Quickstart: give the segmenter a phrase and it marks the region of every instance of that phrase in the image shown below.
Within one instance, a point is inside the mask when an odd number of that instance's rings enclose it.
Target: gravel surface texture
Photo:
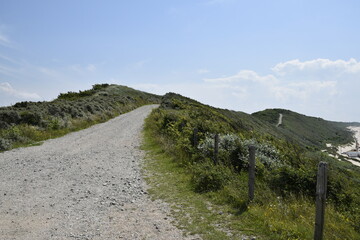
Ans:
[[[0,154],[0,239],[7,240],[17,239],[21,240],[52,239],[183,239],[201,239],[196,236],[185,237],[182,231],[176,228],[170,223],[174,220],[169,215],[169,209],[166,204],[158,201],[151,201],[147,194],[147,187],[142,177],[141,168],[144,154],[139,148],[141,141],[141,132],[144,119],[156,105],[148,105],[113,119],[105,123],[96,125],[82,131],[71,133],[63,137],[46,141],[40,146],[21,148],[6,152]]]

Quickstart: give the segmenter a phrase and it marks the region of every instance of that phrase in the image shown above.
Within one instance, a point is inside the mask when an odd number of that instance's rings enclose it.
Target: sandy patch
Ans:
[[[349,144],[340,146],[339,145],[337,153],[342,156],[347,157],[347,161],[348,161],[357,166],[360,166],[360,158],[348,158],[348,156],[344,153],[351,151],[356,151],[356,141],[354,141]],[[354,137],[360,145],[360,127],[358,126],[351,126],[347,128],[354,133]]]
[[[354,151],[356,147],[356,142],[354,141],[349,144],[340,146],[338,148],[338,153],[341,154],[342,154],[349,151]],[[348,129],[352,131],[354,134],[354,138],[356,138],[359,144],[360,142],[360,127],[352,126],[348,127]]]

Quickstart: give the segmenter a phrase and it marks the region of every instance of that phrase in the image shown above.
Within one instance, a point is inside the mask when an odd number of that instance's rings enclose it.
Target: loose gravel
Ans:
[[[113,119],[105,123],[96,125],[82,131],[71,133],[63,137],[46,141],[40,146],[21,148],[6,152],[0,154],[0,239],[7,240],[19,239],[23,240],[52,239],[150,239],[201,239],[195,236],[186,237],[183,232],[170,224],[173,220],[169,214],[169,208],[165,203],[151,200],[147,194],[147,187],[142,177],[141,169],[144,153],[139,148],[141,141],[141,132],[144,119],[156,105],[148,105]]]

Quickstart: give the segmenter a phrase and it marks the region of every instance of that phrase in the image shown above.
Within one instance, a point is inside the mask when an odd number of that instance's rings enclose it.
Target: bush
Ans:
[[[9,110],[5,110],[5,111],[0,112],[0,120],[5,122],[9,124],[17,124],[19,123],[21,118],[18,112]]]
[[[40,114],[26,111],[20,113],[21,119],[21,123],[38,126],[41,124],[41,119],[42,121]]]
[[[95,84],[95,86],[94,84],[92,89],[95,90],[101,90],[109,86],[109,84]]]
[[[276,148],[266,143],[258,143],[255,139],[243,140],[238,136],[234,134],[219,135],[219,155],[218,157],[219,161],[224,163],[234,168],[238,172],[243,169],[247,169],[248,165],[248,157],[249,159],[248,149],[250,145],[254,145],[256,148],[256,157],[265,168],[269,170],[278,168],[284,165],[280,162],[280,155]],[[214,137],[210,134],[208,134],[203,141],[199,144],[198,148],[202,154],[206,157],[210,158],[213,156],[214,148]]]
[[[17,126],[13,126],[13,127],[6,129],[3,134],[3,137],[6,139],[13,141],[13,142],[22,140],[21,132],[19,128]]]
[[[227,167],[220,165],[214,165],[208,161],[205,162],[194,164],[192,170],[192,183],[196,192],[205,192],[221,190],[229,181],[231,178],[231,171]]]
[[[0,151],[4,151],[10,149],[11,147],[11,141],[7,139],[0,138]]]
[[[284,166],[273,172],[273,175],[269,178],[269,183],[272,188],[277,191],[284,196],[289,193],[299,194],[303,194],[307,196],[315,196],[316,182],[316,169],[311,169],[299,168],[297,169],[290,166]]]
[[[53,130],[57,130],[63,127],[64,126],[64,122],[59,118],[51,118],[53,119],[49,120],[48,124],[48,128]]]
[[[10,124],[9,124],[5,122],[0,120],[0,129],[6,129],[10,127]]]

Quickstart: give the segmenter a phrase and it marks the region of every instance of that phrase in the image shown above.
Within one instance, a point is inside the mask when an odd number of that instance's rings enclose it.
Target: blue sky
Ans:
[[[176,92],[214,106],[250,113],[268,108],[286,108],[305,114],[340,121],[360,121],[359,101],[360,77],[360,2],[355,0],[333,1],[268,0],[240,1],[232,0],[116,1],[68,0],[54,1],[0,0],[0,105],[9,105],[19,101],[33,101],[52,100],[61,92],[89,89],[95,83],[115,83],[158,94]]]

